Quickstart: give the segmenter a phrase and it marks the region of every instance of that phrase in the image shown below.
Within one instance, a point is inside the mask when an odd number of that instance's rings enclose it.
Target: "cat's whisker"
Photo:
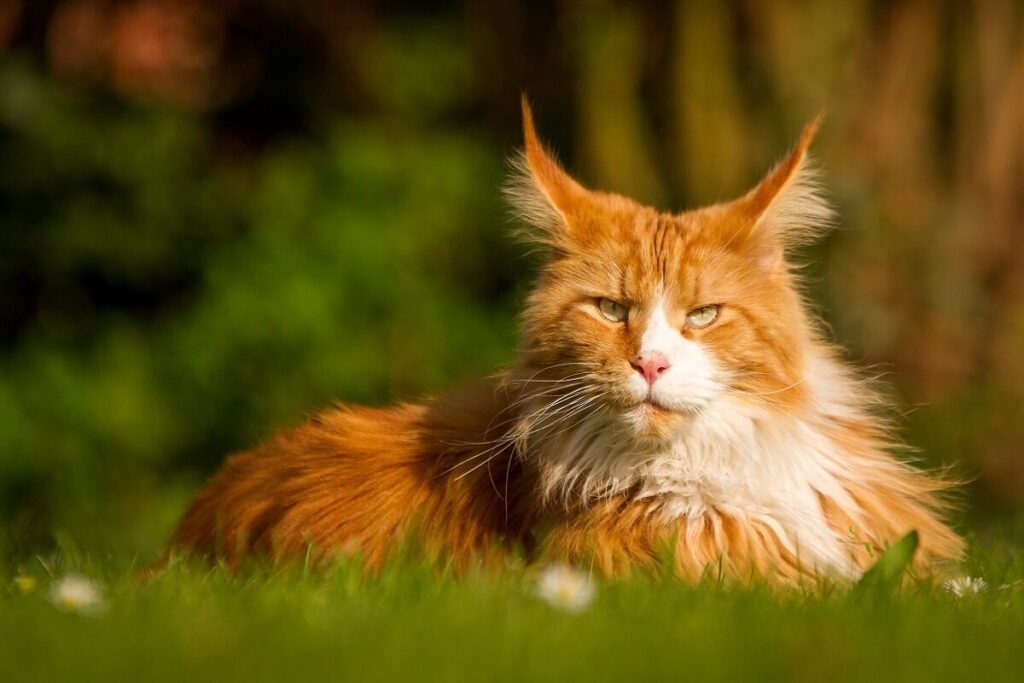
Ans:
[[[464,478],[473,472],[477,470],[491,462],[497,455],[492,455],[486,459],[481,463],[478,464],[467,471],[454,477],[454,481],[458,481]]]
[[[782,393],[792,389],[804,383],[805,380],[802,378],[799,380],[779,389],[763,392],[757,392],[741,389],[737,387],[731,387],[734,391],[748,395],[757,396],[768,396]]]
[[[585,380],[581,378],[574,378],[571,380],[565,380],[557,383],[557,386],[540,387],[538,391],[532,391],[529,393],[525,393],[526,389],[521,390],[516,400],[509,404],[504,410],[512,409],[535,398],[561,392],[567,389],[573,389],[584,384]]]
[[[499,450],[488,457],[482,462],[455,477],[456,481],[460,480],[482,467],[487,465],[500,454]],[[496,449],[500,449],[501,446],[512,446],[511,442],[507,443],[500,443],[488,450],[475,455],[457,464],[452,469],[459,467],[479,458]],[[559,418],[557,422],[548,425],[546,428],[562,423],[560,422],[568,417],[564,416],[558,416],[561,409],[547,415],[543,418],[549,422],[552,418]],[[577,405],[574,401],[566,404],[565,410],[571,410],[570,416],[582,411],[578,408],[573,411],[572,407]],[[601,397],[595,396],[590,398],[582,399],[585,403],[584,408]],[[446,473],[452,471],[449,468]],[[490,477],[490,471],[488,468],[488,473]],[[509,456],[513,457],[514,453]]]
[[[502,498],[504,506],[504,512],[506,524],[508,523],[508,511],[509,489],[509,484],[512,461],[514,456],[514,452],[510,452],[507,460],[505,480],[505,494]]]
[[[587,367],[591,365],[591,363],[579,361],[569,361],[571,362],[566,362],[547,365],[537,368],[531,376],[532,377],[537,377],[537,376],[555,369],[566,367]],[[511,376],[505,378],[505,381],[514,381],[518,379],[523,379],[520,377]]]
[[[555,408],[566,401],[587,391],[590,390],[590,385],[582,383],[571,388],[569,391],[562,393],[552,400],[543,403],[539,408],[528,414],[516,416],[522,420],[531,420],[536,418],[548,411]]]
[[[521,384],[556,384],[565,382],[575,378],[572,376],[556,379],[542,379],[520,380],[514,380],[509,382],[510,384],[514,383]],[[578,376],[586,376],[587,373],[582,373]]]
[[[556,394],[560,394],[567,389],[574,391],[582,387],[582,382],[578,380],[566,381],[567,386],[548,387],[541,391],[522,396],[496,413],[487,427],[483,430],[484,434],[522,418],[518,415],[494,425],[494,420],[518,406],[541,397]],[[485,441],[441,441],[446,445],[459,446],[486,445],[492,443],[493,439]]]
[[[574,415],[582,413],[582,415],[574,422],[555,433],[545,435],[546,438],[551,439],[576,427],[584,420],[593,414],[589,410],[592,406],[593,402],[605,397],[603,396],[596,396],[586,405],[563,418],[563,420],[567,420]],[[607,409],[607,404],[598,404],[598,410]]]
[[[495,441],[484,442],[477,444],[463,444],[467,445],[489,445],[490,447],[461,460],[457,463],[441,472],[438,476],[442,476],[483,457],[513,443],[515,439],[514,435],[504,434]],[[558,414],[558,410],[551,414],[547,414],[556,407],[558,403],[582,394],[590,388],[587,386],[582,386],[544,406],[528,416],[515,418],[509,421],[522,420],[533,420],[542,419],[546,414],[549,418]],[[571,401],[566,405],[572,405]]]
[[[533,427],[545,420],[550,420],[565,411],[571,409],[575,402],[586,397],[587,393],[594,390],[590,387],[586,386],[575,391],[565,395],[554,401],[548,404],[541,409],[528,416],[523,417],[525,422],[532,423]]]
[[[586,371],[569,375],[563,378],[548,380],[535,380],[531,378],[524,380],[509,380],[508,384],[514,382],[525,384],[517,390],[519,398],[504,408],[495,415],[495,418],[523,403],[532,400],[534,397],[557,392],[565,388],[571,388],[579,384],[588,374]],[[529,387],[527,383],[531,384],[535,383],[554,384],[558,386],[548,387],[551,391],[539,392],[534,392],[524,395]],[[488,425],[487,432],[493,427],[493,418],[492,423]],[[568,385],[564,388],[562,385]]]
[[[504,447],[514,447],[514,441],[507,438],[503,438],[486,449],[461,460],[455,464],[445,469],[436,476],[439,477],[446,475],[466,465],[492,453],[497,454]],[[490,460],[494,455],[486,459]]]
[[[596,401],[602,399],[603,395],[582,396],[580,399],[569,404],[564,413],[559,415],[560,420],[566,420],[587,407]]]
[[[546,403],[529,415],[519,416],[518,420],[528,425],[528,432],[536,431],[540,425],[553,422],[565,413],[571,410],[580,400],[585,399],[588,392],[594,391],[594,388],[588,385],[584,385],[550,402]]]
[[[588,376],[589,371],[580,371],[562,377],[552,378],[544,378],[538,379],[535,375],[529,378],[511,379],[505,381],[505,385],[524,385],[517,390],[522,392],[528,385],[537,384],[560,383]]]
[[[588,412],[594,403],[606,397],[602,394],[589,397],[583,397],[569,405],[564,410],[551,415],[545,420],[532,426],[530,432],[539,434],[541,438],[550,439],[556,435],[570,429],[581,420],[586,418]],[[583,415],[576,423],[571,423],[555,434],[545,433],[545,431],[559,427],[577,414]],[[604,408],[604,403],[599,406]]]
[[[541,374],[561,367],[578,366],[588,367],[591,364],[575,361],[570,362],[566,362],[544,366],[538,369],[529,379],[534,378]],[[509,378],[505,380],[507,383],[521,381],[521,380],[514,378]]]
[[[579,382],[568,387],[560,387],[550,392],[539,393],[528,396],[517,402],[516,405],[520,405],[531,401],[543,396],[553,394],[560,394],[559,398],[554,400],[558,401],[567,396],[574,395],[586,389],[586,385]],[[495,425],[489,425],[487,431],[499,428],[510,423],[532,418],[537,416],[536,410],[533,414],[524,416],[518,414]],[[552,407],[552,403],[546,403],[537,410],[542,411]],[[497,417],[508,410],[507,408],[495,416]],[[563,394],[564,389],[568,388],[570,390]]]
[[[558,394],[564,391],[565,387],[555,387],[542,392],[538,392],[521,398],[496,413],[491,422],[482,432],[486,434],[509,423],[514,422],[520,419],[518,415],[498,423],[494,424],[494,420],[513,409],[517,406],[547,395]],[[440,442],[449,446],[463,446],[486,445],[493,443],[493,439],[484,441],[450,441],[446,440]],[[576,387],[570,386],[571,389]]]

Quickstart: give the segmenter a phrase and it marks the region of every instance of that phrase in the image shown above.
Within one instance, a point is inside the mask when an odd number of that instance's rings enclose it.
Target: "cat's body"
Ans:
[[[677,215],[661,214],[619,196],[590,192],[568,177],[538,144],[525,104],[526,153],[511,197],[550,254],[526,309],[520,360],[510,370],[463,394],[387,409],[338,407],[228,462],[187,511],[174,538],[174,546],[235,561],[254,552],[282,558],[357,553],[372,567],[383,563],[409,533],[424,548],[459,567],[497,560],[517,546],[532,556],[583,563],[612,575],[654,565],[668,550],[678,575],[796,580],[803,576],[856,577],[885,546],[915,528],[922,538],[916,566],[923,573],[961,553],[962,541],[942,520],[944,483],[892,457],[893,444],[873,411],[878,399],[841,364],[805,310],[784,253],[788,243],[820,226],[828,211],[809,185],[804,157],[814,129],[807,130],[796,150],[751,192],[737,201]]]

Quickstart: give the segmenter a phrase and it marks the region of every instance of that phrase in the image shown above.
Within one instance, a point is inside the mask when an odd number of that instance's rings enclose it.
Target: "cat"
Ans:
[[[369,569],[380,568],[411,535],[419,548],[456,568],[497,565],[514,556],[574,563],[613,577],[664,566],[687,581],[707,576],[786,583],[808,579],[855,580],[893,542],[915,529],[921,541],[912,569],[924,576],[961,557],[964,542],[945,520],[952,481],[920,471],[893,455],[900,448],[879,414],[883,402],[843,361],[802,298],[791,249],[823,233],[833,218],[807,156],[819,120],[808,123],[793,150],[740,199],[681,213],[663,213],[616,194],[592,191],[568,175],[537,137],[530,107],[522,98],[524,149],[516,159],[506,195],[545,257],[536,285],[526,300],[519,357],[510,368],[470,389],[420,403],[378,408],[338,405],[248,452],[233,455],[186,510],[170,546],[185,553],[219,557],[231,567],[252,556],[325,559],[356,554]]]

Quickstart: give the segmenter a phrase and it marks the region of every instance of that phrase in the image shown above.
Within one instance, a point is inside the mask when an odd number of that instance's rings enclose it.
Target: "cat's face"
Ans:
[[[680,214],[663,214],[619,196],[588,191],[567,176],[545,152],[535,138],[528,110],[524,110],[527,143],[522,176],[510,192],[528,220],[540,229],[537,237],[550,247],[548,260],[525,313],[525,365],[544,379],[545,405],[560,400],[548,413],[576,405],[603,411],[641,439],[669,439],[719,400],[730,399],[782,410],[801,396],[803,349],[811,337],[783,252],[793,229],[811,229],[827,216],[827,209],[812,193],[800,172],[811,133],[806,133],[796,151],[750,193],[738,201]]]

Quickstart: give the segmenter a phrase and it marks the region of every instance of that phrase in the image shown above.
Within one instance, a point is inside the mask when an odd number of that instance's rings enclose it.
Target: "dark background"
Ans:
[[[518,93],[529,92],[543,133],[583,182],[676,210],[731,197],[750,186],[789,146],[805,121],[823,109],[829,114],[815,149],[843,223],[808,254],[813,298],[852,358],[878,371],[899,401],[901,425],[923,459],[975,478],[965,496],[964,526],[984,532],[1017,519],[1024,505],[1024,11],[1020,2],[771,2],[420,2],[365,4],[332,1],[0,0],[0,554],[13,559],[58,547],[151,560],[189,496],[229,450],[248,446],[333,399],[377,403],[448,389],[513,357],[516,313],[536,261],[509,238],[509,214],[499,198],[505,159],[519,142]]]

